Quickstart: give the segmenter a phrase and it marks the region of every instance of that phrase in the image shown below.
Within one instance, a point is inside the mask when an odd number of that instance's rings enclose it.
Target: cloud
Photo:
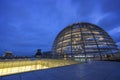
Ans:
[[[120,42],[117,42],[117,44],[120,50]]]
[[[120,26],[118,27],[116,27],[109,31],[110,34],[113,35],[118,35],[116,34],[120,33]]]
[[[120,47],[120,34],[119,36],[120,32],[120,27],[118,27],[120,26],[116,27],[108,31],[108,32],[113,38],[118,46]]]

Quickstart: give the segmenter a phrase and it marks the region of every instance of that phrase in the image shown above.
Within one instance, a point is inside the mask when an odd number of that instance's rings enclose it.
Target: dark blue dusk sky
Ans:
[[[32,55],[37,51],[35,50],[41,47],[42,51],[47,51],[51,50],[51,47],[54,40],[57,35],[61,30],[67,26],[76,22],[89,22],[97,25],[101,27],[110,34],[117,44],[120,45],[120,0],[0,0],[0,52],[1,56],[4,53],[5,49],[9,51],[11,51],[16,55]]]

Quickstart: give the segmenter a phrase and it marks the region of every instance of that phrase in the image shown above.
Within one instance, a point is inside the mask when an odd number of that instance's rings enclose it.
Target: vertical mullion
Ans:
[[[72,46],[72,25],[71,28],[71,57],[73,58]]]
[[[97,46],[98,51],[99,49],[100,60],[102,60],[102,57],[100,49],[98,45],[98,43],[93,32],[89,26],[89,29],[91,33],[93,36],[95,42]]]
[[[83,32],[82,32],[83,30],[82,30],[82,27],[80,28],[80,32],[81,32],[81,40],[82,40],[82,45],[83,45],[84,53],[85,54],[85,61],[87,58],[86,58],[85,42],[84,42],[84,38],[83,37],[84,35],[83,35]],[[82,26],[84,26],[83,24]],[[81,26],[81,25],[80,25]]]

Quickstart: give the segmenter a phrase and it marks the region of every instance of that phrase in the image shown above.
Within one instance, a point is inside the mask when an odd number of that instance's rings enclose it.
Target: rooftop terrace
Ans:
[[[104,61],[90,61],[87,63],[77,64],[71,65],[60,67],[53,68],[41,70],[28,72],[24,73],[15,74],[15,75],[4,76],[0,78],[0,80],[120,80],[120,62],[116,62]]]

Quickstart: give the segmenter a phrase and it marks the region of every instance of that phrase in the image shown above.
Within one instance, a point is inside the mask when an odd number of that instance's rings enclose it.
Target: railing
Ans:
[[[38,70],[50,68],[62,66],[74,64],[75,64],[79,63],[74,61],[68,60],[56,60],[46,59],[48,60],[44,59],[42,60],[6,60],[0,61],[0,76],[3,76],[13,74],[25,72],[36,70]]]

